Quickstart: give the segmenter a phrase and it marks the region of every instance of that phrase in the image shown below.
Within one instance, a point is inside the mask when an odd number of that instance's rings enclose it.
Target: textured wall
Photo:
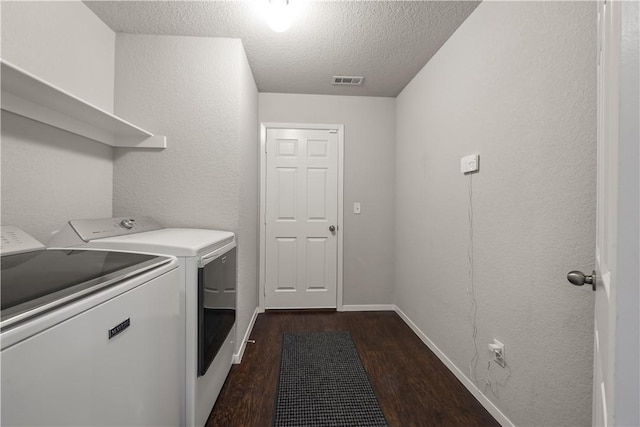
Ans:
[[[45,244],[52,231],[59,229],[67,220],[75,218],[109,217],[111,213],[113,158],[112,148],[46,125],[2,111],[2,160],[1,171],[2,225],[17,225]]]
[[[108,111],[113,111],[115,33],[94,14],[85,4],[78,0],[70,1],[2,1],[0,5],[1,16],[2,58],[71,93]]]
[[[75,218],[110,217],[112,212],[112,192],[113,150],[108,146],[2,111],[2,189],[2,224],[19,226],[45,243],[52,231],[59,229],[68,219]],[[80,1],[58,2],[4,2],[0,4],[2,16],[2,54],[3,58],[74,94],[107,110],[113,110],[113,81],[115,34]]]
[[[588,289],[573,287],[566,282],[566,272],[575,269],[590,271],[594,264],[595,198],[596,4],[589,2],[483,2],[397,98],[396,205],[396,303],[418,326],[467,376],[474,355],[471,323],[472,303],[468,291],[469,220],[467,215],[469,178],[459,172],[461,156],[480,153],[480,173],[473,176],[473,237],[479,361],[473,375],[484,378],[489,354],[486,346],[494,337],[505,343],[508,368],[491,367],[492,388],[477,385],[515,425],[590,425],[593,333],[593,295]]]
[[[239,49],[239,79],[237,85],[239,93],[239,117],[237,126],[239,138],[238,145],[241,160],[238,172],[240,176],[239,207],[240,206],[238,231],[239,247],[239,261],[243,267],[239,272],[239,283],[246,284],[240,291],[238,304],[241,315],[239,318],[238,339],[244,338],[242,334],[246,331],[252,314],[258,305],[258,271],[259,249],[259,169],[258,94],[254,78],[243,48]]]
[[[160,151],[116,149],[114,172],[114,212],[115,216],[152,215],[166,226],[230,230],[237,234],[238,243],[239,295],[238,336],[242,337],[256,305],[258,182],[257,93],[240,40],[165,36],[153,36],[118,34],[116,44],[116,113],[168,138],[168,148]]]
[[[345,124],[344,208],[344,304],[392,304],[394,272],[394,244],[395,120],[395,98],[389,98],[261,93],[259,97],[260,122],[267,122]],[[362,211],[360,215],[353,215],[353,202],[361,202]]]

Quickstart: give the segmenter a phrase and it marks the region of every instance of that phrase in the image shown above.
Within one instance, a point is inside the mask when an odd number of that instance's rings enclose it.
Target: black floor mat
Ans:
[[[349,332],[323,332],[319,333],[284,334],[280,372],[276,402],[274,427],[293,427],[364,426],[369,427],[388,426],[385,419]]]

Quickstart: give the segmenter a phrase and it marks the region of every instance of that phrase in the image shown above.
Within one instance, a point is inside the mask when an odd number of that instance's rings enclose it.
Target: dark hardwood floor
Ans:
[[[258,316],[250,338],[256,342],[248,344],[241,364],[233,366],[214,408],[207,422],[207,426],[270,426],[272,422],[283,332],[350,331],[385,416],[390,426],[500,426],[489,413],[484,409],[458,380],[413,332],[395,312],[268,312]]]

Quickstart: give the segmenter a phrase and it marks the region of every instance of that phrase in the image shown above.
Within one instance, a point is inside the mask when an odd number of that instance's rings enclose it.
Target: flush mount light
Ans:
[[[267,21],[271,29],[276,32],[284,32],[290,27],[292,20],[291,8],[289,6],[289,0],[269,0],[269,5]]]

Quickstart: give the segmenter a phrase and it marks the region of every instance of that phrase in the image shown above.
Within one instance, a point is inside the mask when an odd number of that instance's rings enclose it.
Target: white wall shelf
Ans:
[[[155,135],[81,99],[1,59],[1,87],[2,91],[1,108],[5,110],[67,131],[115,147],[152,148],[166,149],[166,137]]]

